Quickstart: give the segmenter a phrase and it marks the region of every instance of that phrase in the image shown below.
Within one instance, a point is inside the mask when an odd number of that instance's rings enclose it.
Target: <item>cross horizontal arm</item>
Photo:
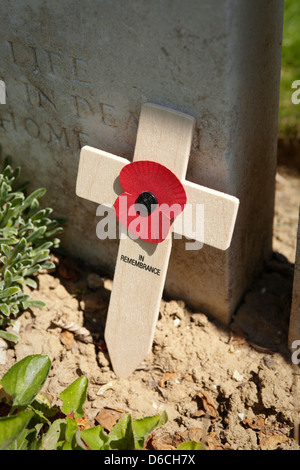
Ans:
[[[183,185],[187,196],[187,204],[181,215],[174,221],[174,234],[180,235],[214,247],[218,249],[225,250],[229,247],[231,240],[234,228],[239,205],[239,201],[236,197],[186,181]]]
[[[120,157],[114,155],[85,145],[81,150],[76,189],[77,196],[101,204],[113,205],[116,199],[123,191],[120,185],[118,177],[123,167],[129,163],[127,159]]]

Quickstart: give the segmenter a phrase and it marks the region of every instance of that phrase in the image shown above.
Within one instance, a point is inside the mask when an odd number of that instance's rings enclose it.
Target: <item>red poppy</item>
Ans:
[[[183,210],[186,203],[186,193],[179,179],[166,167],[158,163],[151,161],[137,161],[124,166],[119,175],[119,180],[124,192],[116,199],[114,206],[116,215],[122,225],[127,229],[129,233],[140,239],[153,243],[159,243],[166,239],[169,233],[171,225],[175,217],[179,215]]]

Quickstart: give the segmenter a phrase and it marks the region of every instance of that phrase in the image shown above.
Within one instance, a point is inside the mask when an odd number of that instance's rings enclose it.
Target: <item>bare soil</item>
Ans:
[[[88,397],[84,407],[91,424],[102,424],[108,431],[124,411],[138,418],[167,411],[169,419],[147,442],[147,449],[173,449],[184,440],[202,440],[209,449],[258,450],[297,449],[297,425],[299,414],[299,394],[297,370],[291,363],[287,342],[288,326],[291,301],[299,205],[300,176],[281,166],[277,174],[276,203],[274,226],[274,256],[248,291],[228,327],[223,326],[203,313],[193,311],[182,301],[162,301],[152,351],[141,366],[127,379],[118,379],[112,370],[103,339],[105,321],[112,284],[110,279],[67,257],[54,257],[57,267],[55,272],[38,274],[39,289],[31,292],[33,298],[45,301],[48,307],[25,311],[20,318],[20,342],[7,351],[7,363],[0,366],[0,376],[17,361],[29,354],[46,353],[52,361],[51,371],[43,390],[52,396],[54,404],[60,404],[58,394],[79,376],[84,375],[89,379]],[[75,334],[52,323],[59,316],[87,329],[92,338],[92,343],[86,343]]]

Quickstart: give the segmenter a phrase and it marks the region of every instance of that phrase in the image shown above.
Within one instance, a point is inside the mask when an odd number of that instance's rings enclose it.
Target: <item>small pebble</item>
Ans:
[[[90,273],[87,277],[87,284],[89,288],[93,290],[103,287],[103,283],[104,285],[102,278],[96,273]]]
[[[263,357],[263,361],[267,368],[269,368],[271,370],[276,370],[276,368],[274,360],[272,356],[270,355],[266,355]]]
[[[233,373],[233,377],[236,381],[241,382],[243,379],[243,377],[236,369]]]

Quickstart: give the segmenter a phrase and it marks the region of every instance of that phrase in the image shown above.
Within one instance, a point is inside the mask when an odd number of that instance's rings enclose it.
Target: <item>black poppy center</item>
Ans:
[[[139,195],[135,203],[136,207],[136,211],[141,215],[147,216],[151,214],[156,207],[158,202],[156,196],[150,192],[145,191]]]

